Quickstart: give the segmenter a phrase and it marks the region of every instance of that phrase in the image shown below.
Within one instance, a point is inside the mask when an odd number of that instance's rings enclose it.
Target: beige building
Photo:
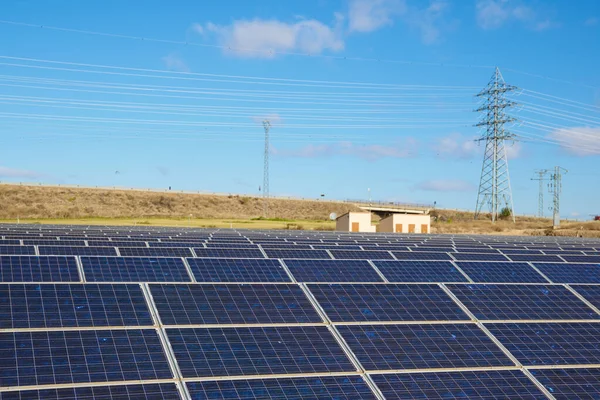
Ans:
[[[377,228],[377,232],[407,233],[430,233],[430,216],[426,214],[393,214],[381,220]]]
[[[371,212],[350,212],[345,214],[344,214],[336,219],[336,231],[357,232],[376,232],[376,227],[371,224]]]

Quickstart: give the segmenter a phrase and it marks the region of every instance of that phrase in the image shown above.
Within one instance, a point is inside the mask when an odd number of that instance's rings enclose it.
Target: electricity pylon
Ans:
[[[493,223],[498,219],[501,204],[509,209],[514,223],[515,219],[505,143],[506,139],[514,141],[516,136],[505,129],[505,124],[515,122],[516,119],[505,114],[505,109],[515,106],[515,102],[506,99],[505,95],[519,88],[506,84],[498,68],[496,68],[495,72],[485,89],[476,96],[486,99],[484,105],[474,111],[484,113],[481,121],[475,126],[485,128],[485,134],[476,141],[485,141],[485,151],[475,213],[476,220],[485,204],[489,207]]]
[[[535,180],[539,181],[539,185],[538,206],[538,216],[541,218],[545,217],[544,216],[544,211],[543,207],[544,203],[544,187],[543,182],[548,179],[544,177],[549,173],[549,171],[545,169],[541,170],[536,170],[535,173],[539,176],[536,178],[532,178],[530,179],[535,181]]]
[[[558,166],[555,166],[554,173],[550,175],[551,182],[549,185],[549,190],[553,195],[553,227],[556,228],[560,225],[560,196],[562,189],[562,172],[567,173],[567,170]]]
[[[263,188],[262,186],[263,194],[263,216],[267,219],[268,213],[269,189],[269,151],[270,153],[269,134],[271,125],[269,120],[264,120],[263,125],[265,133],[264,158],[264,165]]]

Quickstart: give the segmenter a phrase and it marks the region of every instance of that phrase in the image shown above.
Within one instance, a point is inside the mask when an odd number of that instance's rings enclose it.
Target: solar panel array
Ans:
[[[377,399],[394,398],[545,399],[600,398],[600,241],[580,238],[558,238],[366,234],[322,232],[204,230],[165,228],[0,225],[0,399],[301,399]]]

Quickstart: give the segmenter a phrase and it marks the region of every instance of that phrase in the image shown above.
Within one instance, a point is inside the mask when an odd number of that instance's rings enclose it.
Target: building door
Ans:
[[[422,224],[421,227],[421,233],[428,233],[428,225],[426,224]]]
[[[396,224],[395,227],[395,233],[401,233],[403,232],[402,228],[403,230],[403,225],[401,224]]]
[[[359,223],[357,222],[353,222],[352,225],[352,230],[350,231],[355,232],[359,232]]]
[[[408,227],[408,233],[415,233],[415,224],[409,224]]]

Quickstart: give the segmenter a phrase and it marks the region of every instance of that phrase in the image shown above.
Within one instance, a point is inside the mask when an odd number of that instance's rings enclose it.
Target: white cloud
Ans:
[[[488,30],[498,29],[507,23],[515,21],[523,23],[529,28],[538,31],[542,31],[559,25],[548,18],[541,17],[543,10],[533,8],[522,4],[521,0],[477,0],[476,5],[476,16],[478,25],[482,28]]]
[[[393,17],[407,13],[407,8],[404,0],[351,0],[349,4],[348,15],[348,28],[350,32],[371,32],[385,26],[393,24]]]
[[[332,144],[309,145],[295,149],[281,149],[271,148],[271,153],[276,156],[295,158],[311,158],[340,156],[351,156],[356,157],[370,161],[374,161],[384,158],[407,158],[415,155],[417,146],[416,140],[409,138],[403,143],[391,146],[378,145],[374,144],[357,144],[350,142],[339,142]]]
[[[585,26],[589,26],[589,27],[598,25],[598,24],[600,21],[597,17],[589,17],[584,23]]]
[[[162,58],[162,60],[165,65],[167,69],[175,71],[184,72],[190,72],[189,68],[185,61],[176,53],[172,53]]]
[[[414,189],[426,191],[447,192],[457,192],[472,191],[476,188],[472,183],[462,180],[430,180],[422,182],[416,185]]]
[[[584,127],[575,127],[573,128],[556,130],[548,135],[549,139],[557,141],[566,152],[578,156],[589,156],[600,155],[600,128]]]
[[[217,25],[210,22],[204,25],[195,24],[191,27],[195,32],[205,35],[215,35],[219,43],[227,48],[227,52],[241,57],[254,58],[274,58],[277,52],[299,52],[313,54],[318,54],[328,51],[338,52],[344,49],[344,42],[342,36],[342,17],[337,14],[334,23],[330,26],[313,19],[302,20],[290,23],[277,20],[267,20],[259,19],[234,21],[231,25]]]
[[[476,141],[476,137],[468,138],[458,133],[453,133],[438,140],[438,144],[434,148],[437,155],[447,158],[469,159],[481,155],[483,151]]]
[[[270,122],[271,126],[274,126],[282,124],[283,120],[281,116],[280,115],[276,113],[271,113],[273,114],[269,114],[261,116],[255,116],[251,118],[254,122],[262,124],[264,120],[268,120]]]
[[[43,174],[36,172],[27,170],[23,170],[6,167],[0,166],[0,178],[22,178],[35,179],[39,178],[43,176]]]
[[[419,9],[411,9],[406,19],[407,23],[414,27],[420,31],[422,40],[424,44],[433,44],[439,40],[442,31],[447,25],[443,20],[444,14],[448,7],[448,2],[441,0],[435,0],[430,3],[429,7],[421,10]]]

